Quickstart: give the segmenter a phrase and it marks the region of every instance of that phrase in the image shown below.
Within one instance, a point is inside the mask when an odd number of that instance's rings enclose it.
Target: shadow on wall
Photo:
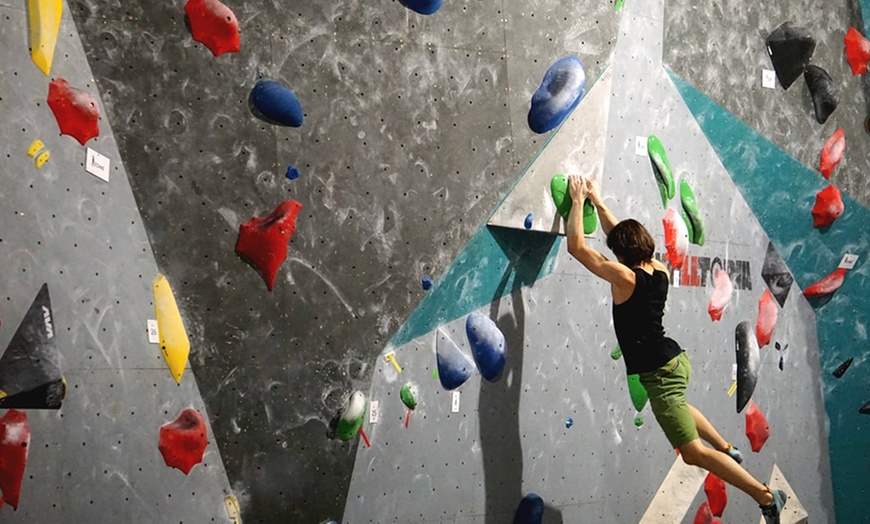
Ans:
[[[526,314],[521,289],[535,282],[556,240],[555,235],[490,226],[490,231],[510,262],[500,282],[491,305],[490,316],[504,333],[506,342],[506,365],[500,376],[493,382],[482,381],[479,396],[479,429],[483,463],[485,494],[485,512],[487,524],[509,522],[522,498],[523,456],[519,422],[519,409],[522,384],[525,319]],[[511,282],[512,311],[498,317],[499,300],[509,282]],[[554,507],[545,506],[543,523],[559,524],[563,522],[561,512]],[[546,501],[546,492],[541,495]]]

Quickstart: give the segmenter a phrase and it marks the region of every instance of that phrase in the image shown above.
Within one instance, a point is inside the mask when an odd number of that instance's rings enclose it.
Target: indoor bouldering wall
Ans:
[[[236,496],[244,522],[507,522],[530,491],[542,495],[550,522],[690,522],[704,499],[703,477],[674,457],[647,408],[635,414],[621,361],[615,360],[606,289],[567,255],[548,190],[553,173],[579,173],[598,179],[615,212],[649,224],[663,256],[662,203],[646,147],[649,135],[660,137],[678,178],[689,181],[708,229],[704,246],[693,245],[672,286],[667,329],[691,351],[694,367],[692,398],[745,454],[750,472],[792,493],[789,520],[860,522],[868,469],[865,365],[867,206],[867,92],[863,76],[852,76],[842,46],[850,25],[863,31],[858,0],[717,4],[654,1],[408,2],[155,2],[2,0],[0,110],[5,117],[1,256],[7,263],[0,349],[5,348],[43,283],[48,281],[67,396],[60,411],[28,411],[33,440],[16,519],[55,521],[59,511],[77,521],[111,513],[123,522],[230,521]],[[801,77],[789,90],[762,87],[767,34],[789,19],[817,40],[812,62],[836,80],[840,104],[824,125],[815,120],[812,99]],[[731,388],[737,323],[755,321],[767,285],[779,301],[772,341],[760,350],[760,378],[753,398],[772,429],[761,452],[752,454]],[[507,341],[506,372],[493,383],[476,373],[454,392],[445,390],[436,371],[436,347],[471,354],[464,323],[473,311],[495,320]],[[85,172],[85,147],[61,135],[46,101],[49,80],[62,78],[93,96],[101,111],[98,137],[87,143],[112,161],[109,184]],[[571,54],[583,61],[584,98],[560,127],[541,135],[529,130],[529,102],[552,63]],[[158,272],[168,277],[190,340],[190,364],[178,387],[144,329],[154,313],[151,283]],[[157,443],[159,429],[189,406],[203,414],[209,442],[202,462],[185,475],[164,465]],[[821,149],[838,127],[844,130],[847,152],[829,180],[844,193],[845,213],[825,230],[811,227],[814,195],[828,184],[817,171]],[[28,14],[58,4],[65,14],[50,76],[41,74],[28,54]],[[800,293],[836,268],[846,251],[860,256],[839,290],[823,304]],[[728,272],[735,291],[721,320],[713,322],[706,312],[719,268]],[[723,522],[755,521],[759,515],[751,501],[732,490]],[[52,154],[40,169],[26,151],[37,137]],[[32,508],[36,491],[57,494],[56,506]],[[402,385],[414,383],[414,411],[403,405]],[[838,379],[830,373],[850,357],[853,365]],[[589,240],[604,250],[600,228]],[[256,267],[276,269],[274,281]]]
[[[4,503],[0,511],[2,522],[232,522],[227,509],[237,507],[208,418],[193,428],[208,440],[205,449],[187,458],[180,447],[161,443],[161,428],[187,409],[207,415],[194,376],[187,372],[179,383],[168,372],[158,345],[149,343],[148,320],[156,318],[151,284],[159,271],[132,193],[118,147],[74,23],[66,10],[60,22],[50,79],[30,60],[27,10],[24,3],[1,2],[0,7],[0,120],[5,124],[2,135],[0,259],[3,267],[0,307],[0,371],[1,407],[0,482]],[[85,148],[71,136],[61,135],[53,111],[46,102],[50,81],[59,79],[91,95],[102,116],[96,123],[99,136],[88,139]],[[85,171],[88,147],[100,153],[106,181]],[[53,378],[48,369],[57,369],[64,378],[41,395],[43,381]],[[161,447],[169,457],[184,457],[186,473],[167,465]],[[78,119],[69,117],[65,122],[75,128]]]
[[[524,496],[537,493],[544,502],[544,522],[694,522],[705,499],[703,472],[681,466],[647,407],[636,413],[611,327],[609,288],[569,256],[563,242],[548,251],[547,234],[526,232],[517,213],[512,229],[491,226],[486,230],[496,243],[469,243],[384,350],[403,365],[401,372],[385,360],[378,361],[370,394],[379,414],[362,425],[372,446],[360,445],[344,518],[348,522],[511,522]],[[536,154],[492,217],[503,217],[514,201],[535,202],[529,191],[547,195],[547,183],[525,184],[540,177],[540,167],[570,161],[578,144],[606,143],[599,173],[593,147],[583,173],[598,178],[608,204],[619,218],[634,217],[651,227],[663,253],[662,204],[646,148],[637,147],[638,138],[656,134],[667,149],[675,177],[690,182],[705,220],[706,243],[691,246],[686,264],[675,269],[665,327],[689,352],[694,367],[689,397],[745,455],[745,467],[757,478],[789,492],[790,500],[782,522],[835,521],[815,313],[779,259],[778,253],[708,136],[662,63],[663,7],[652,3],[626,5],[613,58],[612,83],[593,85],[570,118],[583,122],[599,122],[600,88],[609,88],[609,116],[598,129],[584,129],[568,120]],[[776,319],[770,343],[761,347],[758,384],[751,398],[768,422],[771,436],[756,453],[752,451],[745,411],[738,413],[733,392],[737,324],[749,322],[754,336],[764,294],[776,294]],[[458,351],[470,356],[474,350],[465,323],[475,312],[493,318],[505,337],[506,363],[500,379],[490,382],[477,373],[449,392],[436,377],[444,371],[437,358],[451,340]],[[760,517],[756,503],[732,487],[722,522],[756,522]],[[717,268],[728,272],[734,292],[719,321],[707,314]],[[418,387],[418,404],[409,417],[400,399],[400,387],[409,381]],[[600,229],[588,237],[594,247],[607,252]]]

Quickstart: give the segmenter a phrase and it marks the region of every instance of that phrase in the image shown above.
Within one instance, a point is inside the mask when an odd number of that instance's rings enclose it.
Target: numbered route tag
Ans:
[[[147,319],[147,327],[148,339],[149,343],[154,344],[159,344],[159,337],[158,324],[155,319]]]

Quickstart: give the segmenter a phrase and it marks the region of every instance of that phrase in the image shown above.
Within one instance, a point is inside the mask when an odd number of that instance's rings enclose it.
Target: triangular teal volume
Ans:
[[[43,285],[0,359],[0,408],[37,409],[59,409],[65,393],[65,387],[60,368],[59,355],[55,342],[55,331],[47,283]]]
[[[562,238],[551,234],[497,227],[490,227],[483,225],[475,234],[439,280],[434,285],[390,341],[389,346],[395,348],[399,347],[443,324],[464,316],[522,287],[530,285],[551,273],[555,264],[555,260]]]
[[[837,522],[860,522],[866,518],[864,487],[870,484],[870,417],[859,414],[858,409],[870,396],[866,384],[866,373],[847,373],[839,380],[830,373],[846,358],[867,352],[866,328],[870,327],[870,309],[867,298],[870,294],[870,265],[865,263],[870,245],[870,210],[843,193],[845,212],[826,232],[813,228],[811,212],[816,194],[828,184],[816,171],[808,168],[670,71],[673,82],[744,198],[790,269],[800,287],[805,288],[834,270],[845,252],[861,255],[855,268],[848,271],[843,285],[826,304],[816,311],[818,339],[826,410],[830,424],[828,440]]]

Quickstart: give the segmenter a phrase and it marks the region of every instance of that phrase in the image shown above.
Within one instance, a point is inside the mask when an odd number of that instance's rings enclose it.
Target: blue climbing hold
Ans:
[[[472,355],[482,376],[489,381],[493,381],[499,376],[505,365],[505,337],[493,321],[488,317],[478,312],[474,312],[469,315],[466,322],[466,332],[471,348]]]
[[[513,524],[541,524],[543,517],[545,506],[543,499],[538,495],[534,493],[528,493],[521,501],[516,511]]]
[[[531,229],[533,224],[533,217],[532,213],[529,213],[526,217],[524,223],[525,230],[526,229]]]
[[[570,429],[573,425],[574,422],[573,419],[574,418],[568,417],[566,421],[565,427]]]
[[[554,63],[547,71],[539,87],[532,96],[531,107],[528,116],[528,123],[531,130],[537,133],[545,133],[560,125],[579,102],[582,96],[586,78],[582,63],[579,59],[573,56],[569,56]]]
[[[473,370],[474,366],[471,358],[461,351],[457,346],[440,328],[436,336],[436,354],[438,377],[443,387],[447,390],[452,390],[463,384],[470,376]]]
[[[253,113],[259,118],[269,123],[292,127],[300,127],[303,123],[303,112],[302,107],[294,92],[284,85],[278,82],[270,80],[260,80],[253,88],[250,95],[250,101]]]
[[[288,165],[286,173],[286,178],[290,180],[294,180],[300,177],[300,173],[298,169],[292,165]]]
[[[441,8],[442,0],[399,0],[406,7],[420,14],[427,15],[432,14]]]
[[[423,277],[421,281],[423,290],[428,290],[432,287],[433,283],[431,279],[427,277]]]

